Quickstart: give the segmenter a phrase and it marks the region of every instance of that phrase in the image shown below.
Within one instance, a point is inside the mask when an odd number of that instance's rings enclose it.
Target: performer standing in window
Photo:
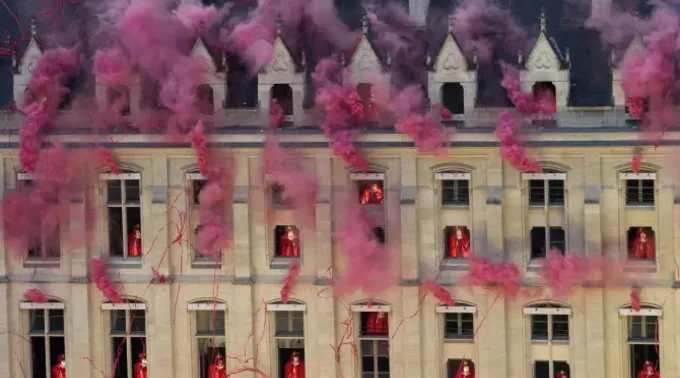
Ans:
[[[377,183],[372,183],[367,187],[363,190],[360,201],[362,205],[369,204],[383,204],[383,198],[384,200],[383,191]]]
[[[372,312],[367,316],[366,327],[366,335],[388,335],[388,318],[384,312]]]
[[[469,258],[470,252],[470,239],[464,228],[456,226],[451,234],[449,238],[449,246],[448,257],[453,258],[461,258],[465,259]]]
[[[141,353],[137,356],[139,357],[139,361],[134,365],[134,378],[148,378],[147,367],[147,360],[144,353]]]
[[[557,377],[555,378],[568,378],[568,374],[563,370],[562,370],[557,373]]]
[[[284,234],[280,237],[279,241],[278,250],[278,256],[283,257],[300,257],[300,248],[299,241],[296,230],[291,226],[287,226]]]
[[[305,366],[303,361],[302,361],[298,352],[293,352],[290,361],[286,363],[284,370],[284,378],[305,378]]]
[[[60,355],[59,354],[57,363],[52,367],[52,378],[66,378],[65,361],[65,355]]]
[[[128,255],[136,257],[137,256],[142,256],[141,241],[141,229],[139,223],[133,227],[132,232],[128,236]]]
[[[454,378],[474,378],[475,376],[471,366],[467,360],[463,360],[459,368]]]
[[[652,260],[655,258],[655,250],[654,241],[652,236],[648,234],[648,231],[643,228],[639,228],[637,231],[636,237],[633,241],[631,248],[632,250],[632,254],[634,258]]]
[[[219,354],[217,354],[213,363],[209,367],[208,372],[208,378],[227,378],[226,367],[223,360],[222,356]]]
[[[638,372],[637,377],[638,378],[660,378],[660,374],[659,373],[654,366],[650,361],[645,361],[643,368],[643,369]]]

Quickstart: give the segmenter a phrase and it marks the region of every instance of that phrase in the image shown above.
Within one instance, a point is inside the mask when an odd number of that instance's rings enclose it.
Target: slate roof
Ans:
[[[569,99],[569,106],[612,106],[610,53],[604,48],[596,31],[586,29],[583,25],[584,16],[590,13],[589,6],[575,10],[574,2],[566,0],[542,0],[541,4],[546,12],[548,35],[553,38],[558,48],[563,54],[568,49],[570,53],[571,63],[571,85]],[[507,100],[504,89],[500,87],[501,72],[498,64],[480,65],[478,72],[478,106],[483,107],[507,105]],[[447,30],[446,22],[434,20],[433,15],[447,15],[459,0],[430,0],[430,8],[426,41],[428,54],[434,59],[446,36]],[[494,0],[505,8],[511,3],[510,13],[527,31],[531,37],[538,37],[541,8],[536,6],[536,0]],[[360,30],[363,11],[362,0],[335,0],[339,16],[352,30]],[[9,106],[12,94],[12,85],[11,58],[6,55],[0,55],[0,108]],[[651,0],[614,0],[627,10],[631,1],[636,12],[643,17],[649,14]],[[15,38],[19,34],[12,16],[0,6],[0,25],[13,25],[10,31]],[[311,50],[305,39],[298,41],[286,41],[287,46],[294,52],[293,56],[298,58],[300,49]],[[216,0],[221,3],[230,2],[237,4],[230,13],[244,12],[253,6],[245,0]],[[496,60],[503,59],[512,62],[517,60],[517,51],[510,52],[499,49],[495,55]],[[305,53],[308,66],[314,68],[315,61],[314,54]],[[28,33],[28,17],[22,17],[24,28]],[[17,8],[18,0],[8,0],[10,7]],[[386,0],[374,0],[379,7],[385,4]],[[409,0],[396,0],[407,8]],[[220,57],[215,59],[215,64],[221,65],[222,61]],[[208,47],[213,56],[217,55],[209,45]],[[379,56],[384,56],[377,47]],[[309,106],[309,98],[304,103]]]

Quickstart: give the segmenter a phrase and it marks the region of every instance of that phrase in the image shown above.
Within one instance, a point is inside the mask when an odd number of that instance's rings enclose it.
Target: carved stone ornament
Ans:
[[[358,57],[357,62],[357,66],[361,72],[370,71],[371,71],[375,69],[377,62],[375,58],[371,56],[371,54],[367,52],[362,52],[360,56]]]
[[[552,64],[552,60],[547,51],[541,51],[535,59],[534,62],[534,67],[539,70],[544,69],[550,69],[554,66]]]
[[[289,65],[287,59],[286,54],[282,52],[279,52],[276,56],[273,63],[271,67],[274,72],[280,73],[288,71],[289,67]]]
[[[446,71],[455,71],[460,69],[460,66],[457,58],[453,52],[452,52],[447,55],[442,64],[442,68]]]

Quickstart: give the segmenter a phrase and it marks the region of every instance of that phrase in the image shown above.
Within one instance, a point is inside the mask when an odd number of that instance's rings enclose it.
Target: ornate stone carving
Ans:
[[[553,66],[552,58],[549,56],[548,52],[544,51],[540,51],[537,56],[534,60],[534,67],[539,70],[544,69],[551,69]]]
[[[459,60],[456,55],[452,52],[450,52],[446,57],[443,62],[442,67],[445,71],[453,71],[458,70],[461,68],[459,62],[460,64]]]
[[[277,73],[282,73],[288,71],[289,67],[289,64],[287,60],[288,60],[286,54],[282,52],[278,52],[280,53],[277,53],[275,58],[271,66],[272,71],[276,72]]]

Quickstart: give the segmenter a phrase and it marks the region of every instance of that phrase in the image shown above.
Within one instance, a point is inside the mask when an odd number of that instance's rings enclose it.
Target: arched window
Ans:
[[[226,107],[233,109],[251,109],[257,107],[258,103],[258,75],[251,75],[247,66],[238,54],[230,53],[226,55],[228,71],[227,76],[227,94]]]
[[[620,309],[619,313],[625,320],[627,337],[626,338],[627,347],[628,351],[627,356],[629,360],[629,377],[634,378],[638,376],[639,372],[646,371],[650,366],[653,371],[659,371],[661,363],[659,352],[659,332],[662,310],[656,306],[648,305],[642,305],[638,311],[630,306],[625,306]]]
[[[279,106],[283,109],[285,116],[293,115],[293,92],[291,86],[288,84],[274,84],[271,88],[271,97],[272,101],[276,101]]]
[[[541,356],[555,356],[560,355],[559,348],[568,347],[570,340],[570,321],[571,309],[565,305],[554,303],[537,303],[525,307],[524,312],[530,325],[530,338],[533,345],[532,350],[536,350]],[[531,356],[535,377],[549,377],[552,370],[552,377],[559,377],[560,372],[570,374],[570,367],[568,361],[556,359],[553,357],[549,359],[543,359],[546,357]]]
[[[30,343],[31,350],[30,359],[30,368],[34,377],[48,377],[51,373],[52,367],[60,364],[61,360],[65,360],[65,307],[63,302],[52,299],[44,303],[26,302],[21,302],[20,307],[22,310],[26,310],[28,319],[28,336]]]
[[[195,301],[188,304],[188,310],[193,313],[192,320],[192,328],[194,335],[194,346],[198,360],[197,367],[198,378],[213,378],[210,374],[211,370],[226,370],[226,304],[221,302],[209,301]]]
[[[389,338],[389,318],[390,306],[379,302],[362,302],[362,303],[351,306],[352,311],[359,315],[355,321],[359,323],[359,350],[361,358],[361,377],[381,378],[389,375],[390,371]]]
[[[554,114],[556,111],[556,92],[555,85],[551,82],[536,82],[532,87],[532,91],[535,101],[540,104],[540,109],[541,113],[546,114]]]
[[[133,377],[133,374],[136,369],[142,369],[146,370],[147,350],[146,345],[146,303],[135,299],[128,298],[122,303],[113,303],[107,302],[102,305],[102,309],[108,312],[109,324],[109,335],[110,341],[109,348],[111,359],[111,371],[115,371],[113,378],[126,378]]]
[[[108,249],[111,257],[122,259],[131,259],[140,264],[143,253],[142,246],[141,197],[141,175],[138,171],[128,170],[122,170],[120,174],[106,173],[100,174],[100,179],[106,187],[104,198],[107,213],[105,218],[108,232]]]
[[[464,114],[464,91],[463,86],[459,83],[444,83],[441,88],[441,104],[453,114]]]
[[[286,370],[286,366],[293,363],[293,359],[296,357],[300,364],[304,364],[305,358],[305,348],[304,313],[306,309],[306,305],[300,301],[290,300],[286,303],[279,301],[274,301],[267,304],[267,310],[270,316],[273,316],[272,324],[276,351],[275,355],[278,359],[277,367],[279,372],[278,376],[283,377]]]

